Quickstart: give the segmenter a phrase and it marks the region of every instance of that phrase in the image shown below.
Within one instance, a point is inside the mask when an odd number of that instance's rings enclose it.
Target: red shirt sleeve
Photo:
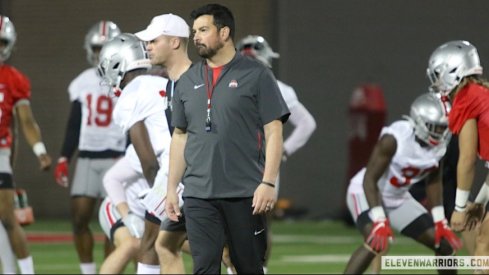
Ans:
[[[478,145],[478,151],[479,157],[489,162],[489,89],[481,85],[475,84],[469,84],[468,86],[459,91],[454,100],[451,112],[449,114],[449,126],[451,131],[455,134],[459,134],[466,121],[470,119],[475,119],[477,123]]]
[[[24,74],[19,71],[15,69],[13,69],[12,76],[12,81],[16,84],[11,86],[15,88],[12,95],[14,103],[22,99],[27,99],[29,100],[31,96],[31,87],[30,80]]]
[[[459,134],[461,129],[467,120],[474,118],[478,118],[481,113],[483,113],[484,108],[483,104],[486,103],[487,104],[486,100],[481,100],[479,94],[489,92],[487,89],[482,86],[474,84],[470,84],[460,90],[453,101],[452,108],[449,114],[449,127],[453,134]]]

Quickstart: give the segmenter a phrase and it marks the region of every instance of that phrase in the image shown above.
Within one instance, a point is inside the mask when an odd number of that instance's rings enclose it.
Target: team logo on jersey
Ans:
[[[4,93],[2,92],[0,92],[0,102],[3,102],[4,100]]]
[[[166,93],[167,94],[165,90],[160,90],[162,91],[159,91],[160,96],[165,97],[166,97]]]
[[[238,86],[238,82],[235,80],[231,80],[229,83],[228,87],[231,88],[237,88]]]

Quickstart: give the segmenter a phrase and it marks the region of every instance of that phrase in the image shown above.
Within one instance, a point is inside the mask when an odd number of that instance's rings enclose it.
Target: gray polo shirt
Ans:
[[[213,69],[207,68],[204,61],[197,63],[181,76],[173,98],[172,126],[186,130],[188,135],[184,156],[187,166],[183,180],[185,186],[184,197],[191,197],[207,199],[252,197],[255,190],[262,179],[265,161],[264,125],[278,119],[285,123],[290,113],[277,85],[277,81],[270,70],[253,59],[236,54],[232,61],[224,66],[212,92],[210,114],[212,124],[210,132],[206,131],[207,102],[211,88]]]

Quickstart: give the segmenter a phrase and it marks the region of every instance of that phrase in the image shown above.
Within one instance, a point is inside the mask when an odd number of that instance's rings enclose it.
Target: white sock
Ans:
[[[18,262],[17,260],[21,273],[22,274],[34,274],[33,260],[31,255],[26,258],[22,259],[18,259]]]
[[[96,263],[92,262],[88,262],[90,263],[80,263],[80,269],[82,274],[95,274],[97,273],[96,268]]]
[[[137,267],[137,274],[160,274],[160,266],[158,265],[153,265],[145,264],[138,262]]]
[[[3,247],[0,251],[0,260],[3,271],[3,274],[16,274],[16,267],[17,265],[15,256],[10,244],[7,233],[2,223],[0,221],[0,247]]]
[[[265,265],[263,268],[264,274],[267,274],[268,273],[268,269]]]
[[[227,274],[234,274],[233,271],[231,267],[227,267]]]

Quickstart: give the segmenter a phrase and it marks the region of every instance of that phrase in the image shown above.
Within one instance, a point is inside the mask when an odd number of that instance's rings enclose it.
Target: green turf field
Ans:
[[[311,274],[342,273],[351,253],[361,242],[361,237],[354,228],[346,226],[340,221],[277,221],[273,223],[274,242],[269,269],[269,274]],[[37,274],[75,274],[79,272],[78,262],[74,246],[71,241],[53,241],[30,241],[30,248],[34,258],[35,270]],[[28,236],[41,236],[45,234],[60,233],[57,235],[69,236],[70,224],[66,221],[49,221],[37,220],[36,223],[25,228]],[[425,248],[411,240],[396,234],[395,244],[391,246],[390,255],[432,255],[431,251]],[[409,270],[396,271],[390,270],[382,273],[389,274],[401,274],[424,273],[435,274],[435,271]],[[101,241],[97,241],[95,255],[99,267],[103,256]],[[185,255],[186,270],[190,274],[192,269],[189,255]],[[94,223],[92,227],[100,240],[101,233],[100,228]],[[134,265],[127,268],[126,273],[135,273]],[[464,250],[458,255],[467,255]],[[466,269],[463,273],[472,273]]]

